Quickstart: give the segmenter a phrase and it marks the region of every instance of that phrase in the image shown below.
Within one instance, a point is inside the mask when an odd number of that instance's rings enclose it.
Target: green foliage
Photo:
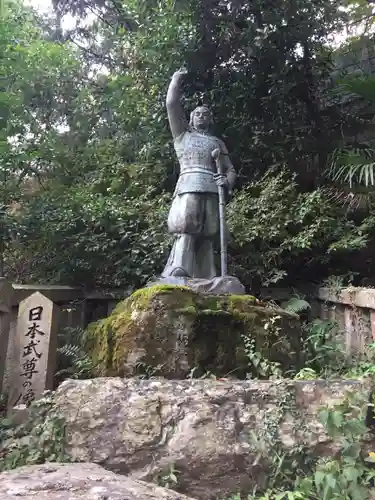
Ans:
[[[354,358],[351,362],[351,364],[345,374],[345,378],[357,378],[371,376],[375,375],[375,341],[366,347],[363,353],[360,360]]]
[[[308,302],[302,298],[296,295],[296,296],[290,298],[287,303],[282,308],[288,312],[290,312],[296,314],[301,314],[299,313],[305,312],[311,309],[309,302]]]
[[[326,174],[334,183],[348,187],[356,192],[362,185],[366,188],[373,188],[374,182],[375,145],[373,141],[371,132],[375,111],[374,91],[375,87],[375,77],[371,75],[357,75],[349,74],[340,80],[335,88],[330,91],[331,104],[335,104],[340,107],[340,111],[343,129],[341,135],[336,142],[336,146],[329,155]],[[373,189],[368,189],[369,195]]]
[[[331,162],[329,173],[334,181],[338,181],[349,184],[350,189],[355,183],[374,186],[375,150],[368,148],[354,148],[350,150],[346,149],[335,150],[332,154],[332,164]]]
[[[324,190],[319,189],[306,193],[301,193],[296,182],[296,178],[284,168],[279,172],[271,172],[258,181],[251,183],[238,194],[228,207],[228,220],[232,236],[230,247],[233,273],[241,277],[243,282],[251,284],[253,289],[260,285],[265,286],[279,282],[288,275],[299,275],[301,280],[314,279],[318,270],[324,266],[328,272],[336,256],[363,248],[366,244],[368,237],[366,231],[349,218],[346,212],[332,202]]]
[[[167,212],[166,197],[157,195],[154,189],[142,190],[143,186],[132,185],[133,178],[129,179],[127,187],[115,176],[105,182],[110,187],[103,187],[107,192],[98,192],[97,183],[76,186],[64,191],[56,188],[51,191],[41,192],[38,198],[32,198],[25,207],[25,211],[18,216],[18,221],[22,231],[22,235],[17,247],[40,257],[31,270],[29,279],[68,283],[89,286],[130,286],[139,287],[160,268],[165,257],[168,241],[164,225]],[[122,185],[125,191],[113,187],[114,182]]]
[[[316,319],[310,322],[306,322],[302,323],[302,351],[304,355],[304,367],[297,372],[292,374],[295,380],[307,380],[335,378],[339,377],[352,379],[356,379],[364,377],[372,377],[375,372],[375,343],[368,344],[360,356],[347,354],[342,344],[342,332],[340,332],[336,323],[331,321],[324,321],[320,319]]]
[[[61,382],[67,378],[76,379],[87,379],[93,377],[94,368],[93,361],[82,348],[82,339],[84,334],[84,330],[78,327],[65,327],[58,335],[59,346],[57,350],[57,369],[54,375],[55,380],[54,385],[58,386]]]
[[[247,375],[248,378],[280,378],[282,375],[282,371],[280,368],[280,363],[275,362],[267,359],[256,349],[256,343],[255,339],[248,337],[244,335],[243,337],[244,347],[245,353],[248,361],[249,371]]]
[[[300,370],[294,377],[295,380],[315,380],[319,378],[320,378],[319,375],[314,369],[305,367]]]
[[[53,139],[59,136],[57,129],[62,120],[61,115],[67,101],[67,95],[72,96],[76,81],[80,72],[79,62],[74,52],[69,48],[51,42],[44,39],[34,14],[19,1],[4,0],[0,14],[0,52],[2,56],[0,62],[0,180],[0,255],[2,261],[3,247],[11,241],[18,232],[10,211],[19,200],[22,193],[21,184],[25,179],[38,178],[53,154]]]
[[[165,364],[159,364],[156,366],[151,366],[146,363],[140,361],[138,362],[137,362],[135,366],[137,375],[140,379],[149,379],[153,377],[158,375],[162,370],[162,369]]]
[[[66,454],[64,449],[65,435],[65,424],[61,417],[52,410],[53,403],[51,395],[46,394],[44,398],[34,403],[29,407],[27,417],[24,423],[18,425],[10,419],[4,419],[0,420],[0,471],[8,470],[25,465],[39,464],[47,462],[68,462],[69,458]]]
[[[334,87],[327,92],[328,107],[338,115],[340,123],[336,136],[332,138],[332,148],[327,158],[326,170],[324,174],[329,183],[333,182],[333,192],[336,199],[354,209],[369,210],[373,204],[374,188],[375,145],[372,132],[375,113],[375,102],[374,97],[375,81],[370,57],[364,64],[366,66],[365,71],[352,71],[358,64],[362,65],[358,59],[356,63],[349,64],[348,69],[342,71]],[[356,43],[353,39],[347,50],[355,49]],[[364,52],[369,52],[364,47]],[[369,44],[373,46],[373,40]]]
[[[329,436],[337,443],[339,450],[334,458],[316,457],[316,463],[308,470],[303,470],[298,464],[309,462],[309,455],[308,451],[292,464],[284,457],[281,461],[277,455],[271,458],[271,472],[268,478],[268,482],[271,487],[262,493],[248,495],[247,499],[272,500],[364,500],[372,498],[373,482],[375,478],[375,472],[373,468],[374,453],[367,454],[361,449],[369,429],[365,423],[369,408],[369,404],[362,394],[350,393],[342,403],[337,404],[331,408],[327,407],[319,409],[319,418]],[[242,498],[234,495],[231,500]],[[294,477],[291,485],[289,481]]]
[[[76,54],[69,46],[65,46],[46,40],[34,14],[19,2],[6,1],[1,16],[0,45],[1,51],[0,74],[3,78],[0,93],[1,120],[0,125],[0,149],[2,184],[2,201],[9,202],[17,187],[17,180],[31,174],[37,175],[46,165],[46,161],[52,160],[54,143],[59,136],[58,125],[62,125],[63,114],[66,110],[68,96],[74,99],[77,87],[75,82],[82,77],[79,61]]]
[[[159,474],[156,478],[155,476],[154,480],[159,486],[166,488],[175,488],[178,484],[178,477],[179,471],[176,469],[174,464],[170,464],[168,469],[166,472]]]
[[[187,112],[199,101],[213,106],[217,135],[224,137],[239,174],[238,187],[246,186],[227,209],[234,238],[230,247],[233,271],[252,288],[277,282],[326,277],[337,267],[341,272],[348,253],[366,248],[375,220],[350,219],[321,186],[372,178],[371,161],[361,162],[362,167],[353,172],[353,152],[359,148],[358,138],[372,122],[372,83],[367,74],[362,78],[332,75],[334,52],[326,44],[327,36],[341,28],[348,16],[338,9],[341,2],[322,0],[310,3],[296,0],[290,5],[278,0],[271,5],[263,0],[231,2],[213,0],[209,2],[156,0],[120,2],[53,0],[57,14],[42,20],[22,3],[6,1],[0,35],[2,86],[0,100],[0,239],[6,246],[4,257],[7,276],[17,281],[44,281],[92,286],[140,286],[163,266],[169,241],[165,223],[167,210],[177,171],[164,104],[167,84],[172,73],[183,64],[189,68],[184,101]],[[76,16],[77,26],[65,33],[59,23],[66,13]],[[262,177],[275,164],[286,164],[295,177],[288,172]],[[352,16],[369,9],[351,4]],[[83,21],[87,13],[94,17],[88,28]],[[355,265],[366,261],[356,258]]]
[[[343,348],[338,339],[338,332],[337,325],[333,322],[317,319],[308,324],[303,325],[303,343],[302,350],[305,355],[305,367],[314,371],[310,375],[314,372],[321,378],[328,378],[333,375],[337,375],[344,372],[348,366],[348,360]]]
[[[251,2],[244,0],[233,3],[214,0],[204,2],[186,1],[132,1],[118,7],[96,0],[86,2],[54,1],[61,13],[73,12],[83,16],[86,11],[100,12],[91,29],[83,33],[89,49],[83,51],[86,58],[91,58],[93,53],[98,54],[101,63],[110,68],[124,66],[131,96],[126,96],[126,102],[135,95],[144,115],[140,118],[143,130],[150,133],[150,141],[146,141],[145,150],[160,158],[167,150],[163,144],[166,127],[165,113],[162,109],[167,79],[183,62],[192,73],[187,86],[188,103],[199,100],[214,106],[220,135],[224,130],[231,150],[246,179],[251,178],[253,170],[263,170],[276,160],[290,158],[295,163],[306,156],[305,147],[310,151],[319,126],[323,126],[316,100],[321,79],[328,76],[329,61],[319,53],[328,31],[339,27],[340,21],[336,2],[323,0],[310,4],[297,0],[290,7],[280,0],[270,5],[263,1]],[[83,29],[71,35],[80,41]],[[97,32],[103,36],[98,42]]]

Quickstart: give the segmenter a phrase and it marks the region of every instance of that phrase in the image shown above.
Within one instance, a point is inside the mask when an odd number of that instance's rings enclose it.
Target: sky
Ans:
[[[26,5],[30,5],[36,9],[40,12],[48,12],[48,11],[52,12],[52,1],[50,0],[25,0]],[[65,29],[73,28],[75,24],[73,18],[69,15],[64,17],[62,21],[62,28]]]
[[[52,4],[51,0],[26,0],[25,3],[28,4],[32,5],[32,6],[40,11],[44,12],[52,9]]]

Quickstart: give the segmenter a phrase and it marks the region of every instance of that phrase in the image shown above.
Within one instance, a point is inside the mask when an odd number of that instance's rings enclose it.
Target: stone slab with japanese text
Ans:
[[[16,332],[13,340],[17,346],[16,357],[10,379],[10,384],[8,405],[9,409],[19,405],[29,406],[33,401],[41,397],[44,391],[53,389],[53,379],[56,363],[57,335],[59,308],[50,300],[39,292],[35,292],[20,303],[18,312]]]

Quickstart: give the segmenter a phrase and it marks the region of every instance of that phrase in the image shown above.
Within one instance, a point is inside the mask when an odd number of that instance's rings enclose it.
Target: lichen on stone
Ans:
[[[299,339],[298,322],[284,311],[275,311],[261,306],[255,297],[230,295],[222,296],[198,294],[186,286],[157,285],[139,290],[118,305],[109,317],[89,326],[84,337],[85,347],[90,353],[96,365],[97,375],[128,376],[139,374],[139,367],[158,368],[157,374],[173,378],[183,378],[193,369],[202,374],[209,371],[218,375],[224,375],[233,371],[241,378],[246,375],[246,358],[244,354],[242,337],[246,335],[254,338],[256,347],[260,352],[271,359],[289,366],[291,353],[296,351],[296,343]],[[265,329],[265,323],[276,315],[280,316],[281,330],[282,334],[279,338]],[[278,342],[277,349],[272,347]]]
[[[191,291],[187,286],[177,285],[162,284],[158,284],[153,286],[140,289],[136,291],[132,294],[131,298],[136,301],[141,305],[147,306],[154,296],[160,294],[167,294],[174,293],[177,291]]]

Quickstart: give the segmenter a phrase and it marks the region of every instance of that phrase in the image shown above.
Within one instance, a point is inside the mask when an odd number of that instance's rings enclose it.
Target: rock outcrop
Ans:
[[[213,295],[199,294],[185,286],[160,285],[139,290],[116,307],[111,316],[89,326],[86,332],[84,343],[85,351],[91,354],[99,376],[132,376],[144,373],[179,379],[185,378],[193,369],[196,377],[208,372],[221,376],[231,372],[238,378],[245,378],[248,372],[259,375],[259,364],[254,366],[245,351],[245,341],[248,351],[253,350],[272,363],[278,363],[283,370],[298,366],[300,347],[300,326],[298,316],[283,311],[267,308],[253,297],[244,295]],[[267,376],[273,373],[261,373]]]
[[[0,500],[17,500],[21,498],[27,500],[192,500],[194,499],[155,485],[117,475],[97,465],[88,463],[78,464],[65,464],[49,463],[51,464],[26,466],[0,474]]]
[[[152,480],[168,471],[172,467],[177,470],[178,481],[175,489],[202,500],[221,499],[239,491],[244,493],[252,490],[255,482],[260,486],[267,474],[267,458],[277,450],[281,453],[295,450],[298,445],[305,445],[313,453],[320,456],[334,453],[334,447],[318,420],[317,411],[323,405],[330,405],[343,399],[347,391],[368,391],[367,383],[358,381],[241,381],[193,380],[175,381],[163,379],[141,380],[137,379],[99,378],[92,380],[63,382],[54,396],[54,409],[65,419],[67,451],[74,461],[98,463],[113,471],[145,480]]]

